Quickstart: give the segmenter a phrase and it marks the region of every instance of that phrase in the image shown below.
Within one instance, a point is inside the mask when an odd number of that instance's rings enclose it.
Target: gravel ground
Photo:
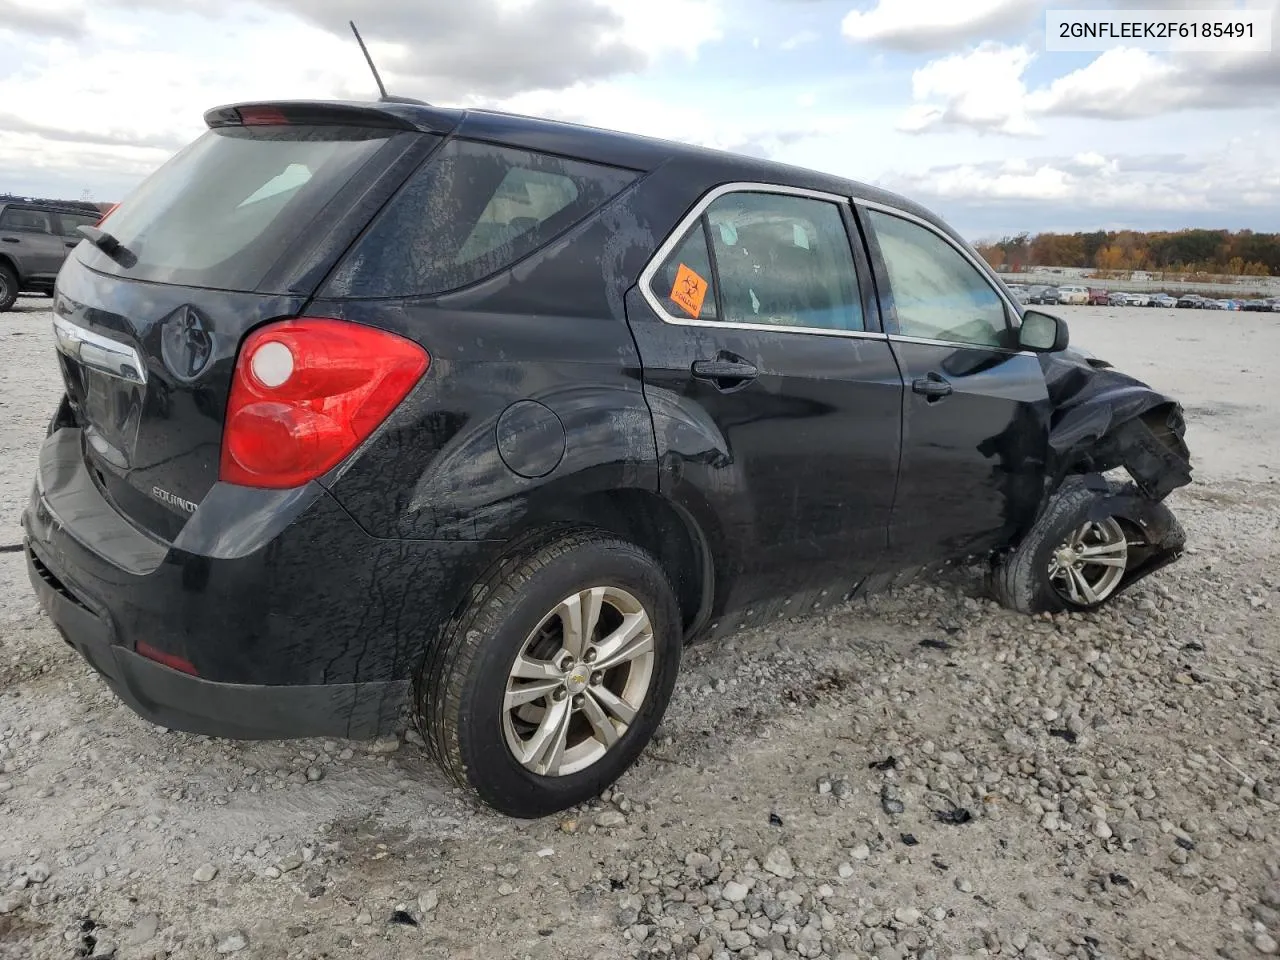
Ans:
[[[1199,480],[1171,500],[1189,534],[1190,554],[1096,615],[1027,619],[993,607],[969,573],[811,619],[786,622],[692,651],[660,737],[613,794],[570,814],[532,823],[500,819],[446,787],[411,735],[374,743],[319,741],[243,744],[173,733],[148,725],[123,708],[36,611],[19,553],[0,556],[0,957],[237,958],[717,958],[909,957],[1254,958],[1280,950],[1280,695],[1280,411],[1261,378],[1280,349],[1280,317],[1176,311],[1064,308],[1079,342],[1186,400]],[[8,355],[0,373],[0,546],[19,542],[17,518],[57,389],[45,300],[23,300],[0,324]]]

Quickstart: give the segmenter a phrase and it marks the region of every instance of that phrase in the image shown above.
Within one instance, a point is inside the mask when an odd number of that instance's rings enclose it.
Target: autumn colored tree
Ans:
[[[979,245],[980,252],[993,265],[1005,264],[1014,271],[1029,263],[1044,266],[1094,268],[1110,271],[1148,270],[1175,272],[1261,276],[1280,275],[1280,233],[1231,232],[1224,230],[1189,229],[1169,232],[1107,231],[1067,234],[1043,233],[1032,236],[1026,233]]]

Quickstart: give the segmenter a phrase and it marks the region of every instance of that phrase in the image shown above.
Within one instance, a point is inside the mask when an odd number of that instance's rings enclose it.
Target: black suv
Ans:
[[[19,294],[23,292],[48,295],[52,293],[56,276],[69,252],[81,239],[76,229],[82,225],[93,226],[102,215],[92,204],[27,199],[0,195],[0,313],[11,309]]]
[[[994,595],[1020,611],[1090,610],[1181,552],[1183,535],[1162,499],[1190,477],[1180,409],[1174,401],[1070,348],[1061,320],[1021,308],[969,245],[922,207],[872,187],[773,163],[555,122],[401,103],[263,103],[210,110],[207,132],[151,177],[80,244],[58,277],[53,328],[66,390],[43,447],[24,525],[30,580],[64,636],[139,714],[169,727],[230,737],[369,736],[393,730],[407,707],[441,766],[500,811],[536,816],[588,799],[618,777],[644,749],[670,698],[685,643],[839,604],[958,557],[988,560]],[[1123,466],[1133,484],[1101,476]]]

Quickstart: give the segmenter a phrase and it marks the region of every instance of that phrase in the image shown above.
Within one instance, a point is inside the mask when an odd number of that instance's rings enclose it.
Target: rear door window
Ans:
[[[287,246],[308,240],[308,227],[364,165],[388,142],[389,131],[333,125],[222,127],[210,130],[160,168],[115,210],[102,226],[131,254],[125,265],[84,243],[76,256],[100,272],[156,282],[242,291],[256,291]]]
[[[838,205],[828,201],[785,194],[746,192],[729,194],[713,201],[706,213],[715,256],[724,321],[838,331],[865,331],[854,261],[849,237]]]
[[[334,276],[332,288],[344,297],[390,297],[439,294],[472,284],[516,263],[604,206],[637,177],[632,171],[496,145],[454,140],[427,161],[386,208]]]
[[[865,331],[856,264],[840,207],[835,202],[791,194],[743,190],[717,197],[652,276],[648,292],[671,321],[682,322],[693,320],[816,331]]]
[[[718,320],[717,297],[703,218],[699,218],[658,269],[650,282],[650,291],[668,315],[686,320],[713,321]]]
[[[31,209],[9,206],[0,215],[0,229],[15,231],[32,232],[53,234],[52,219],[49,213]]]

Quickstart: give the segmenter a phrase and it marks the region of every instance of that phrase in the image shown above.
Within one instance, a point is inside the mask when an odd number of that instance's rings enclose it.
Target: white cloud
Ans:
[[[1118,48],[1102,53],[1086,66],[1053,81],[1048,87],[1031,93],[1025,100],[1024,109],[1037,114],[1069,114],[1111,118],[1148,115],[1161,112],[1177,106],[1181,95],[1178,68],[1169,60],[1143,50]]]
[[[901,50],[916,51],[953,49],[965,41],[998,35],[1029,22],[1043,0],[876,0],[876,5],[869,11],[855,9],[847,14],[842,23],[842,32],[847,38],[859,42],[875,43]]]
[[[806,30],[788,37],[780,44],[780,48],[785,51],[791,51],[803,46],[814,43],[821,39],[819,34],[814,31]]]
[[[984,131],[1020,136],[1034,135],[1037,131],[1026,110],[1026,89],[1022,76],[1034,56],[1023,46],[1008,47],[997,44],[984,44],[969,53],[953,55],[929,62],[912,75],[912,92],[916,103],[904,114],[898,128],[908,132],[919,132],[938,126],[965,126]]]
[[[1101,53],[1084,66],[1031,90],[1024,79],[1028,68],[1039,55],[1052,64],[1052,54],[1037,55],[1027,44],[1011,46],[986,42],[964,53],[951,54],[928,62],[913,73],[913,103],[903,114],[898,129],[916,133],[950,126],[1017,136],[1037,135],[1037,119],[1071,117],[1119,121],[1159,116],[1192,109],[1233,109],[1274,105],[1280,98],[1280,57],[1264,53],[1155,53],[1133,48],[1117,48]],[[1280,23],[1280,0],[1271,1]]]
[[[1137,158],[1094,152],[1064,156],[939,166],[920,172],[892,177],[886,185],[941,206],[994,204],[1020,205],[1043,211],[1051,207],[1067,208],[1098,217],[1110,211],[1164,211],[1178,218],[1197,212],[1238,211],[1242,206],[1259,205],[1268,210],[1280,206],[1280,176],[1265,176],[1280,157],[1280,136],[1264,134],[1193,157],[1177,154]],[[1043,216],[1040,223],[1028,223],[1028,228],[1044,229]]]

